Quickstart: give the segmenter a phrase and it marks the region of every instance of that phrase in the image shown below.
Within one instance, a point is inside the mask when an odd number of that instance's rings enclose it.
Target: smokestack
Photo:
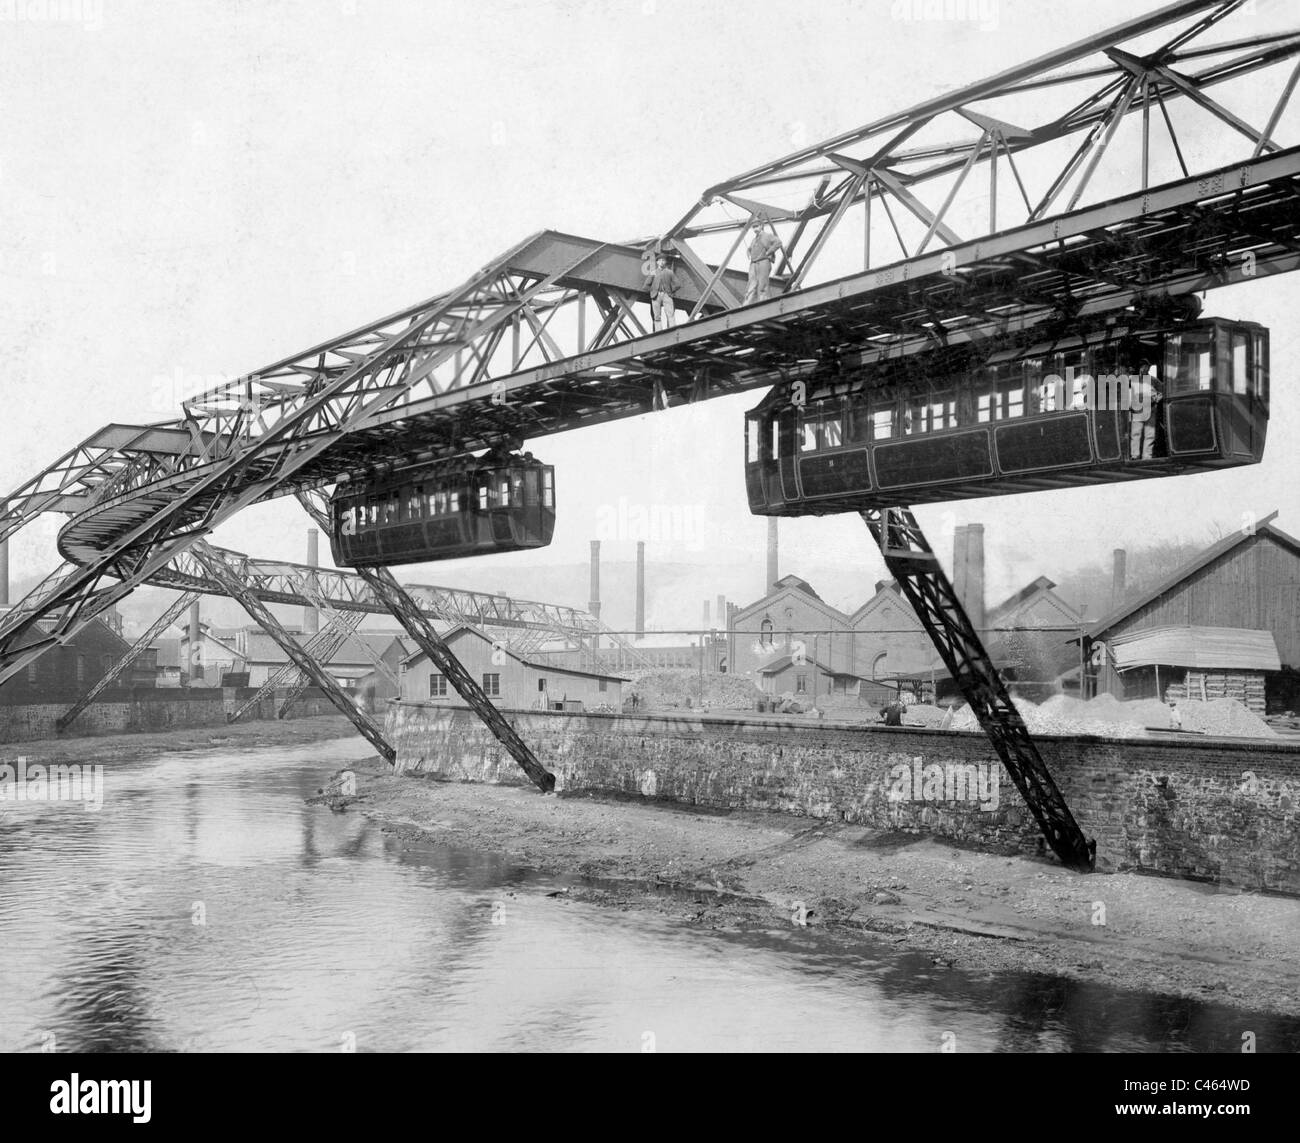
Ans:
[[[0,540],[0,607],[9,607],[9,569],[8,540]]]
[[[203,680],[204,674],[201,646],[200,611],[200,603],[197,599],[191,604],[189,616],[188,662],[187,667],[191,681]]]
[[[319,530],[312,526],[307,533],[307,562],[310,567],[319,567]],[[319,627],[319,611],[313,604],[304,608],[303,627],[305,633],[310,634],[317,632]]]
[[[1126,589],[1126,549],[1114,549],[1113,554],[1113,572],[1111,598],[1111,608],[1117,607],[1122,603]]]
[[[600,540],[595,540],[590,542],[591,553],[590,558],[590,582],[588,611],[596,619],[600,619]]]
[[[706,598],[703,602],[702,615],[702,631],[706,632],[710,630],[711,626],[710,613],[710,603]]]
[[[719,594],[716,599],[716,615],[719,626],[725,630],[728,626],[727,621],[727,613],[725,595]]]
[[[952,581],[954,592],[965,608],[967,606],[968,592],[968,566],[969,538],[967,525],[958,525],[954,528],[953,543],[953,566]]]
[[[767,590],[769,591],[779,578],[778,567],[778,519],[774,517],[768,517],[767,559],[767,575],[768,579]]]
[[[635,630],[637,639],[644,638],[645,632],[645,545],[644,541],[637,541]]]
[[[967,591],[964,601],[968,614],[976,631],[982,633],[986,623],[985,607],[984,524],[972,524],[967,527],[967,571],[966,575]]]

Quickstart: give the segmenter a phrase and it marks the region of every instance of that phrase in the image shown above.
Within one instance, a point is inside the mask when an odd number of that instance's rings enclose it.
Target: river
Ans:
[[[1260,1042],[1300,1051],[1300,1021],[1024,974],[969,974],[877,941],[788,926],[721,931],[550,895],[562,887],[499,855],[450,846],[401,844],[361,813],[305,804],[329,774],[365,753],[354,738],[289,748],[213,749],[108,765],[101,810],[57,802],[0,802],[0,1051],[347,1051],[506,1050],[577,1051],[815,1050],[896,1051],[1240,1051],[1240,1028],[1254,1029]]]

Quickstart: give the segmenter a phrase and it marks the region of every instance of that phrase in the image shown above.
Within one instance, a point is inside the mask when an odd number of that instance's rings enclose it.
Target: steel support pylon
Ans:
[[[555,776],[541,765],[523,740],[461,664],[415,602],[396,580],[387,567],[374,568],[357,568],[358,572],[435,666],[498,739],[528,776],[544,792],[550,792],[555,787]]]
[[[162,633],[166,631],[199,596],[198,592],[188,592],[180,595],[94,686],[57,719],[56,726],[59,731],[63,731],[105,690],[109,688]]]
[[[966,612],[909,508],[860,513],[880,546],[884,560],[931,639],[1051,847],[1064,865],[1082,873],[1094,870],[1096,841],[1086,839],[1048,770]]]
[[[300,646],[258,598],[244,584],[237,573],[217,551],[201,541],[191,549],[194,556],[231,597],[236,599],[285,652],[298,668],[316,684],[391,766],[395,762],[396,752],[370,718],[364,714],[338,684],[311,655]]]

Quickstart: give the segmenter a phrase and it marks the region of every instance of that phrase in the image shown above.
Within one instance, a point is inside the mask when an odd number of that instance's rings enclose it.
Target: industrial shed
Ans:
[[[1108,692],[1122,699],[1152,697],[1235,698],[1256,710],[1295,709],[1300,688],[1300,542],[1275,526],[1275,512],[1253,526],[1220,540],[1146,592],[1121,604],[1093,626],[1087,637],[1087,694]]]
[[[590,710],[606,707],[621,710],[623,677],[586,671],[530,660],[494,642],[474,627],[460,625],[442,636],[466,671],[479,683],[488,697],[498,707],[508,709]],[[436,669],[422,650],[411,655],[402,662],[401,695],[403,700],[462,706],[466,705],[447,679]]]

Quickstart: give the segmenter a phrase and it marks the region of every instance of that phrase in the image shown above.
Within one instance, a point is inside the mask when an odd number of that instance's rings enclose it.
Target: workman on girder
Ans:
[[[755,236],[748,249],[749,263],[748,288],[744,300],[746,305],[756,300],[761,301],[770,298],[770,279],[775,253],[783,248],[781,241],[771,229],[766,214],[760,214],[754,219]]]
[[[654,331],[672,327],[675,319],[675,305],[674,296],[678,286],[678,281],[666,254],[661,252],[656,258],[655,269],[649,277],[649,289]]]

